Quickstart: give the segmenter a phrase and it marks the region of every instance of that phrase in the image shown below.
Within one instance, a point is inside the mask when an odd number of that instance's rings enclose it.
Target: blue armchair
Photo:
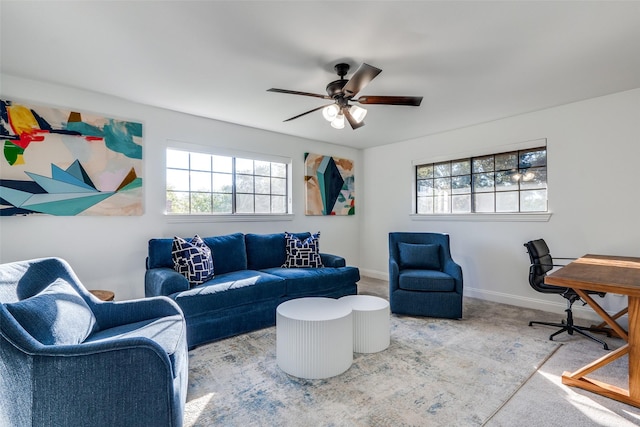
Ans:
[[[401,314],[448,318],[462,318],[463,284],[462,268],[451,259],[449,235],[436,233],[391,232],[389,236],[389,295],[391,312]]]
[[[180,308],[168,298],[158,297],[122,302],[101,302],[87,291],[66,261],[58,258],[43,258],[0,265],[0,425],[23,426],[181,426],[187,390],[188,362],[185,322]]]

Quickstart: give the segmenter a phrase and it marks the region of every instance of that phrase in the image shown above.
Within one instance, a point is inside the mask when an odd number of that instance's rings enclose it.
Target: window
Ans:
[[[415,170],[416,190],[416,213],[423,214],[494,213],[547,212],[547,155],[546,146],[528,149],[434,163],[417,165]]]
[[[166,213],[171,214],[188,214],[195,215],[218,214],[285,214],[289,212],[288,193],[288,163],[277,162],[186,151],[168,148],[166,152]]]

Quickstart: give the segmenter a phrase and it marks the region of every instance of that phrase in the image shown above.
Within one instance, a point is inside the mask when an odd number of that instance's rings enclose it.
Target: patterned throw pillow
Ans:
[[[320,232],[313,234],[303,241],[288,232],[285,232],[285,241],[287,257],[285,263],[281,266],[284,268],[317,268],[324,267],[322,263],[319,251],[319,242]]]
[[[191,242],[176,236],[173,240],[172,247],[172,258],[175,270],[185,276],[192,286],[201,284],[214,277],[214,268],[212,254],[210,249],[197,234],[195,235]]]

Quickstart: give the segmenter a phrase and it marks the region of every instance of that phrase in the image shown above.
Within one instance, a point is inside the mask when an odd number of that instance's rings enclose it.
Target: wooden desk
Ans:
[[[640,258],[587,254],[544,278],[546,284],[572,288],[583,300],[589,304],[620,337],[626,340],[627,344],[574,372],[564,372],[562,376],[562,384],[578,387],[640,408]],[[618,325],[614,317],[610,316],[584,291],[589,290],[628,295],[628,308],[629,328],[628,332]],[[628,354],[629,369],[628,380],[628,390],[585,377],[590,373],[625,355]]]

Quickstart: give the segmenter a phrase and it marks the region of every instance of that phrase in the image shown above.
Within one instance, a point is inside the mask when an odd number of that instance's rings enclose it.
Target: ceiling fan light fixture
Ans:
[[[343,129],[345,126],[345,119],[343,114],[338,114],[335,119],[331,122],[331,126],[336,129]]]
[[[323,116],[327,121],[331,122],[336,119],[337,116],[339,112],[339,107],[335,104],[325,107],[322,111]]]
[[[358,106],[354,105],[350,106],[349,111],[357,123],[361,123],[364,119],[367,113],[367,110]]]

